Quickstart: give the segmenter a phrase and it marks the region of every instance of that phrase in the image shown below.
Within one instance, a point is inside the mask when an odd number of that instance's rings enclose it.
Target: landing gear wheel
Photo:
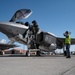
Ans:
[[[3,53],[4,52],[0,51],[0,55],[3,55]]]
[[[28,56],[30,56],[30,52],[28,50],[26,53],[26,56],[30,57]]]
[[[41,56],[41,52],[39,51],[37,51],[36,54],[36,56]]]

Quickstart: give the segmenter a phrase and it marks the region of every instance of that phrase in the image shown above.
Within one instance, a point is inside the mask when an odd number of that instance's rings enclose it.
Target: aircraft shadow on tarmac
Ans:
[[[28,56],[21,54],[15,54],[11,55],[0,55],[0,57],[28,57]],[[32,55],[29,57],[65,57],[62,55],[42,55],[40,56]]]

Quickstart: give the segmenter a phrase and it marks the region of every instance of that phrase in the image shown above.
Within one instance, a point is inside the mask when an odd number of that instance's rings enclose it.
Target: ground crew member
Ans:
[[[66,58],[71,58],[70,51],[71,38],[69,32],[67,30],[64,34],[65,38],[66,36],[65,40],[66,52]]]

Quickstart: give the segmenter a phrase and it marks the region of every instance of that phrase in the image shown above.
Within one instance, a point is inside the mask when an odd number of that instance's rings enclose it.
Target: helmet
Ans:
[[[69,32],[67,31],[64,33],[69,34]]]
[[[33,27],[37,27],[38,29],[38,25],[36,21],[37,20],[34,20],[32,21]]]
[[[30,24],[31,23],[27,22],[26,21],[25,26],[30,26]]]

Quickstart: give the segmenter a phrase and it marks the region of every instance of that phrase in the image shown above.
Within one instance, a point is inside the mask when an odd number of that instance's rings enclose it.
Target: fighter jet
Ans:
[[[27,45],[28,49],[27,53],[25,54],[28,56],[30,56],[30,51],[35,50],[38,52],[36,53],[39,57],[40,55],[42,50],[45,51],[50,51],[48,52],[53,51],[57,49],[62,49],[63,48],[64,50],[64,38],[56,37],[53,33],[49,32],[46,32],[42,30],[40,30],[38,23],[37,24],[36,20],[32,21],[32,25],[28,22],[24,23],[20,21],[18,21],[16,20],[24,19],[28,18],[32,13],[32,10],[28,9],[21,9],[17,11],[14,15],[9,22],[0,22],[0,31],[6,35],[7,35],[7,37],[12,41],[7,42],[9,43],[12,44],[10,43],[18,42],[22,44]],[[72,45],[75,44],[75,39],[74,38],[70,39],[73,41],[71,43]]]
[[[0,43],[0,55],[3,55],[3,51],[7,49],[16,47],[18,46],[14,44],[10,44]]]

